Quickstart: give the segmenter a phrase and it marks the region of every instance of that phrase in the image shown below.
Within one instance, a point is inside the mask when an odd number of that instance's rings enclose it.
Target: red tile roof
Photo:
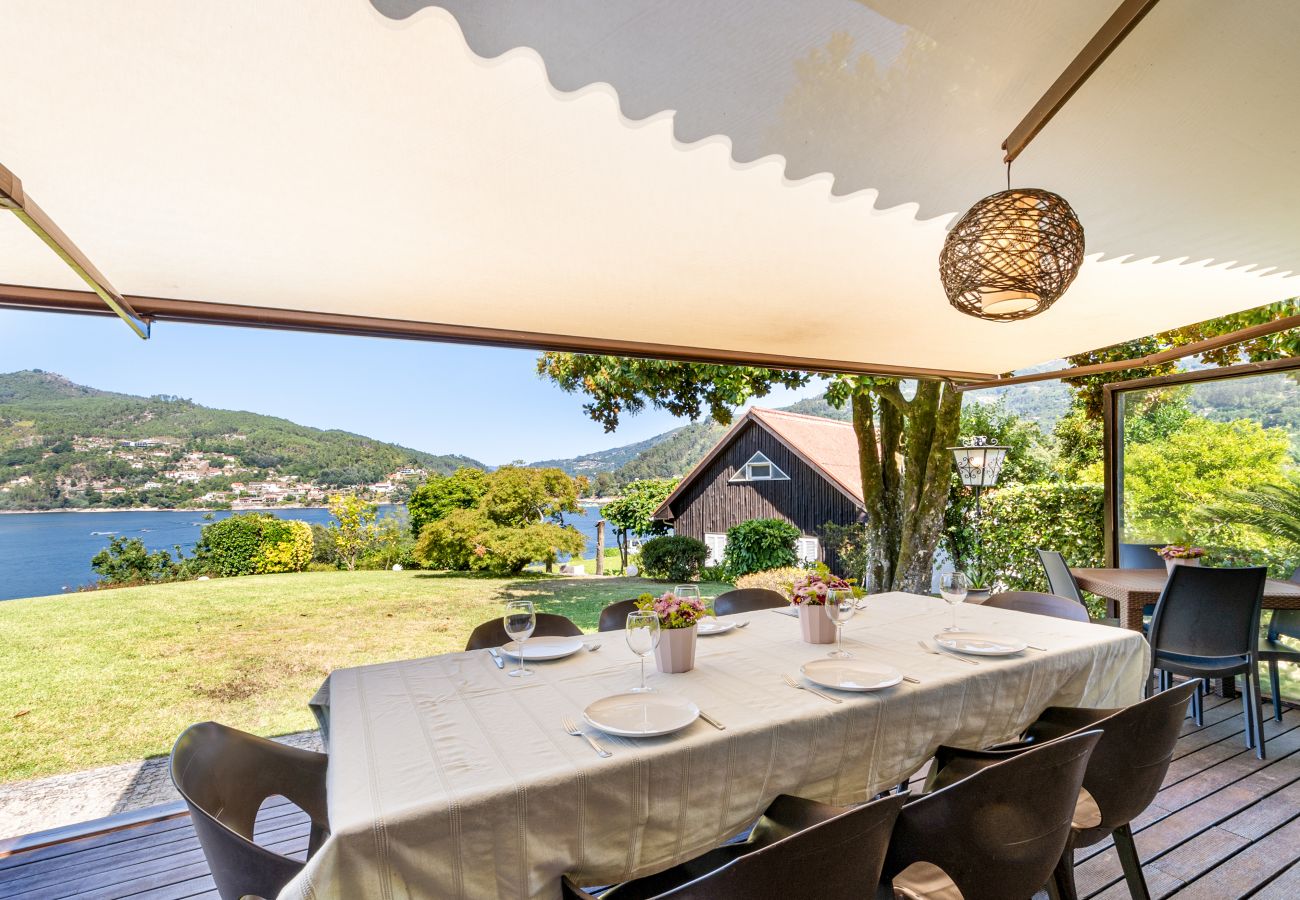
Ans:
[[[864,501],[857,438],[851,423],[814,416],[769,409],[753,408],[750,412],[753,418],[777,436],[808,464],[819,470],[859,503]]]

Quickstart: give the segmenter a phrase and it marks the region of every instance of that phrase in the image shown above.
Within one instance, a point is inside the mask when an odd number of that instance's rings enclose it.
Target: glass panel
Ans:
[[[763,480],[771,478],[771,465],[762,463],[756,463],[749,466],[749,478],[752,480]]]

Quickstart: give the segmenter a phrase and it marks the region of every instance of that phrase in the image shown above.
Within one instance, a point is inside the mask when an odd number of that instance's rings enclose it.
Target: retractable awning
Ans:
[[[1113,11],[1108,4],[989,2],[578,2],[559,4],[339,0],[189,4],[141,0],[12,0],[4,5],[0,77],[7,86],[0,159],[143,318],[252,324],[878,372],[998,373],[1300,294],[1300,158],[1300,74],[1290,60],[1300,7],[1284,0],[1235,5],[1196,0],[1158,4],[1015,163],[1013,182],[1066,195],[1087,228],[1089,258],[1067,295],[1042,316],[1014,323],[978,322],[951,309],[936,276],[945,228],[973,201],[1004,186],[999,143]],[[96,296],[13,216],[0,219],[0,303],[33,308],[107,310]]]

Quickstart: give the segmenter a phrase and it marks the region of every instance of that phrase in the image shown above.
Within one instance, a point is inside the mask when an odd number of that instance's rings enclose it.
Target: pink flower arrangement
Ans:
[[[1197,559],[1203,557],[1206,551],[1200,547],[1176,545],[1169,545],[1155,551],[1165,560],[1176,559]]]
[[[646,593],[637,597],[637,608],[642,611],[653,612],[658,615],[661,629],[679,629],[691,627],[708,614],[708,608],[701,599],[690,597],[679,597],[670,591],[658,597]]]
[[[788,596],[793,604],[826,605],[829,591],[849,591],[856,597],[862,596],[864,592],[850,581],[833,575],[813,571],[798,577],[788,588]]]

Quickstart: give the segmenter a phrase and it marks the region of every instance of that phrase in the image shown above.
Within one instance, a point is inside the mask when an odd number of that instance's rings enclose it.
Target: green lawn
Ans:
[[[314,727],[306,702],[327,674],[335,668],[460,650],[475,624],[499,614],[503,599],[530,596],[542,611],[562,613],[592,632],[604,605],[646,591],[664,591],[663,584],[636,578],[578,579],[526,575],[511,579],[422,572],[366,571],[253,576],[0,602],[0,782],[80,770],[167,753],[174,738],[190,723],[210,719],[268,736]],[[727,586],[705,583],[701,593],[714,596]]]

